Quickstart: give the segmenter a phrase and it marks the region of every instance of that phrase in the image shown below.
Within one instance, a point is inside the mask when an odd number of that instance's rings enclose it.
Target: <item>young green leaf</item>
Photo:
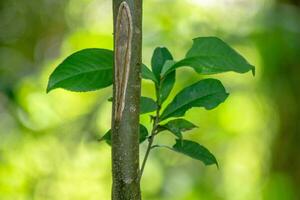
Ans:
[[[151,80],[155,83],[159,83],[158,82],[154,74],[153,73],[146,65],[142,64],[141,75],[142,73],[142,78],[145,79]]]
[[[60,64],[58,66],[50,76],[48,84],[47,93],[56,88],[62,88],[68,90],[80,92],[90,91],[106,87],[111,85],[113,80],[113,54],[112,50],[91,48],[92,49],[85,49],[77,52],[73,54],[68,57]]]
[[[255,72],[255,68],[247,62],[245,58],[241,56],[241,55],[228,45],[220,39],[216,37],[200,37],[194,39],[192,47],[188,52],[185,58],[179,61],[173,65],[167,68],[163,69],[163,75],[168,73],[179,67],[185,66],[189,66],[193,68],[197,73],[206,74],[213,74],[231,71],[239,73],[245,73],[251,70],[254,76]]]
[[[155,111],[157,109],[157,105],[155,101],[152,99],[148,97],[143,97],[142,95],[140,105],[140,114],[143,114]]]
[[[181,153],[190,157],[194,159],[202,161],[205,165],[209,165],[216,164],[218,167],[218,163],[215,157],[208,149],[201,145],[193,141],[185,140],[180,140],[176,139],[176,143],[173,147],[172,149],[177,152]]]
[[[182,132],[184,132],[190,130],[194,128],[197,128],[197,126],[190,122],[184,119],[175,119],[170,121],[165,124],[159,126],[159,130],[162,131],[167,130],[174,134],[174,135],[180,139],[182,139]]]
[[[157,109],[157,105],[155,101],[152,99],[148,97],[144,97],[142,96],[140,100],[140,114],[143,114],[155,111]],[[110,102],[114,101],[113,100],[113,97],[111,97],[107,100]]]
[[[185,88],[177,94],[173,100],[166,108],[163,112],[160,118],[161,121],[168,118],[173,117],[179,117],[184,115],[186,111],[193,107],[203,107],[208,110],[212,109],[216,107],[221,103],[224,102],[228,95],[226,92],[224,87],[220,81],[215,79],[205,79],[199,81],[192,85]]]
[[[160,105],[167,99],[169,95],[172,90],[175,83],[176,73],[175,69],[174,71],[173,71],[165,76],[161,81],[160,85],[159,96],[159,103]]]
[[[171,54],[167,48],[163,47],[158,47],[154,50],[153,55],[151,60],[151,64],[152,70],[157,80],[160,81],[161,76],[161,72],[164,65],[167,60],[173,60],[173,58]]]
[[[140,123],[139,143],[141,143],[145,141],[147,139],[148,135],[148,131],[146,127],[141,124]],[[100,140],[100,141],[104,141],[102,140],[107,141],[105,142],[111,146],[111,130],[112,129],[108,130],[105,134]]]

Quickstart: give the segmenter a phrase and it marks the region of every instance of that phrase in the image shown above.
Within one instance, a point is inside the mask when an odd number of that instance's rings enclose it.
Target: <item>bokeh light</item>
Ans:
[[[200,128],[185,133],[184,138],[192,138],[210,149],[216,156],[220,165],[219,170],[215,166],[205,167],[202,163],[164,149],[155,149],[150,156],[142,184],[143,198],[148,200],[300,200],[300,131],[299,127],[300,111],[300,3],[296,0],[163,0],[148,0],[144,2],[143,34],[143,62],[149,66],[153,49],[158,46],[168,46],[176,59],[182,57],[192,44],[192,39],[201,36],[214,35],[220,37],[240,52],[256,67],[257,75],[228,73],[212,76],[221,80],[230,94],[228,100],[212,111],[197,109],[187,112],[186,117]],[[110,128],[111,103],[107,101],[113,91],[111,87],[96,92],[86,93],[75,93],[59,89],[46,94],[47,77],[65,57],[77,50],[92,47],[113,49],[112,22],[112,3],[108,0],[36,0],[24,1],[0,1],[0,178],[0,200],[84,200],[110,199],[111,189],[111,163],[110,148],[107,144],[96,141]],[[176,84],[168,102],[184,87],[204,77],[196,74],[190,69],[178,69]],[[143,81],[143,96],[154,97],[154,89],[149,81]],[[171,134],[165,133],[155,141],[159,144],[172,144],[174,140]],[[144,115],[140,120],[146,127],[151,128],[149,117]],[[141,144],[141,155],[145,153],[146,144]]]

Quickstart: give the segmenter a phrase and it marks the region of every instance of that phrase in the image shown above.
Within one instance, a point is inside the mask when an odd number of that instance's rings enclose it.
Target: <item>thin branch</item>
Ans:
[[[151,134],[148,140],[149,141],[145,155],[144,159],[143,160],[140,172],[139,181],[140,181],[144,171],[147,160],[149,156],[150,152],[152,148],[152,145],[154,141],[154,139],[158,132],[157,128],[158,128],[160,113],[161,105],[159,103],[159,96],[160,86],[157,86],[156,84],[155,90],[156,88],[157,105],[156,115],[154,121],[153,120],[153,125],[152,129]]]
[[[149,156],[149,154],[152,148],[152,144],[153,144],[156,133],[159,120],[159,108],[156,113],[156,115],[155,119],[153,123],[153,127],[151,133],[151,134],[148,141],[149,141],[148,146],[146,151],[145,156],[143,160],[141,168],[139,180],[140,178],[140,181],[143,174],[146,163]]]

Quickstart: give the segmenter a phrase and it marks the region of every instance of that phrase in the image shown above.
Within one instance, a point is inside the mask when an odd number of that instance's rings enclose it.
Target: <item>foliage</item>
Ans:
[[[175,83],[176,71],[178,68],[186,66],[191,67],[199,74],[214,74],[231,71],[239,73],[244,73],[252,70],[254,75],[254,67],[247,62],[242,56],[220,39],[215,37],[200,37],[195,39],[191,48],[183,59],[175,61],[169,50],[164,47],[159,47],[155,49],[151,60],[151,71],[146,65],[142,64],[142,77],[152,81],[155,87],[156,95],[156,100],[146,97],[141,97],[141,110],[140,114],[156,111],[155,116],[151,116],[153,123],[153,128],[149,136],[147,130],[142,124],[140,127],[140,143],[148,138],[148,149],[142,164],[141,175],[145,166],[150,150],[157,147],[164,147],[201,161],[206,165],[218,164],[214,155],[207,149],[196,142],[183,139],[183,132],[196,128],[196,125],[182,118],[189,109],[197,107],[202,107],[208,110],[213,109],[226,100],[228,94],[220,81],[215,79],[210,78],[201,80],[182,89],[174,98],[162,111],[163,104],[170,94]],[[57,88],[62,88],[73,91],[89,91],[106,87],[112,84],[113,68],[113,51],[102,49],[86,49],[75,53],[70,56],[60,64],[50,76],[47,92]],[[159,135],[162,131],[170,131],[176,138],[175,143],[172,147],[152,144],[155,137]],[[110,145],[111,132],[108,131],[101,140],[105,140]]]
[[[84,92],[98,89],[106,87],[112,84],[112,73],[113,57],[113,53],[111,50],[101,49],[85,49],[75,53],[71,55],[62,62],[55,70],[51,75],[49,81],[47,89],[48,92],[56,88],[63,88],[68,90],[80,92]]]
[[[148,135],[148,131],[146,127],[141,124],[140,123],[140,128],[139,135],[140,133],[139,142],[142,143],[147,139]],[[106,132],[104,136],[100,139],[100,141],[104,140],[108,145],[111,145],[111,128],[110,130]]]

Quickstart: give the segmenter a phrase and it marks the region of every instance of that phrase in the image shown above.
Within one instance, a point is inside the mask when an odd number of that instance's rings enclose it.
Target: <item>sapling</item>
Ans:
[[[175,95],[168,105],[164,105],[171,92],[176,80],[176,73],[179,68],[190,67],[198,74],[209,75],[231,71],[239,73],[245,73],[251,70],[254,76],[255,68],[250,64],[241,55],[219,38],[215,37],[200,37],[193,39],[193,45],[187,52],[184,58],[174,59],[170,51],[165,47],[158,47],[154,50],[151,61],[151,69],[141,62],[141,39],[142,33],[141,26],[142,0],[123,1],[113,0],[114,24],[114,51],[108,49],[94,48],[84,49],[69,56],[60,64],[56,68],[50,76],[47,89],[47,93],[57,88],[78,92],[86,92],[101,89],[113,85],[113,97],[108,100],[113,102],[112,111],[112,128],[99,139],[105,141],[112,146],[112,171],[113,177],[112,200],[136,200],[141,199],[140,188],[140,182],[148,159],[152,149],[162,147],[201,161],[206,165],[218,164],[217,160],[213,154],[201,144],[184,138],[184,132],[198,127],[184,118],[185,113],[192,108],[201,107],[207,110],[213,109],[226,100],[229,95],[220,81],[212,78],[206,78],[190,84]],[[155,99],[140,96],[141,78],[151,81],[155,89]],[[168,131],[174,135],[174,146],[156,145],[154,139],[160,136],[162,131]],[[152,122],[152,127],[150,131],[143,125],[139,123],[139,115],[149,114]],[[139,143],[148,142],[146,152],[142,159],[141,166],[139,162]]]

